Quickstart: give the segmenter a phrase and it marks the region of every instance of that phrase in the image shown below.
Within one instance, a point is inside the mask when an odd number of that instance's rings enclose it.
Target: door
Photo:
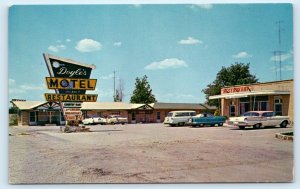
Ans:
[[[37,125],[36,114],[35,110],[34,112],[30,112],[29,115],[29,125]]]
[[[279,96],[275,96],[274,101],[274,111],[276,116],[281,116],[282,114],[282,98]]]
[[[230,105],[229,109],[230,107],[230,112],[229,110],[230,114],[230,117],[232,117],[236,116],[235,111],[235,105]]]

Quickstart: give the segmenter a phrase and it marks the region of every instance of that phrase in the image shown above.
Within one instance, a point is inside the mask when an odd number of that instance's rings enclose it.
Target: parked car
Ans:
[[[221,116],[215,116],[209,113],[203,113],[192,117],[191,119],[190,117],[188,124],[194,127],[198,126],[202,126],[206,125],[215,126],[217,124],[218,126],[222,126],[226,119],[225,117]]]
[[[233,125],[237,126],[241,129],[243,129],[246,127],[252,127],[257,129],[257,128],[270,126],[274,126],[281,125],[279,126],[283,128],[287,127],[288,124],[290,124],[290,121],[288,116],[275,116],[274,112],[272,111],[251,111],[243,114],[242,116],[238,117],[232,117],[228,120],[233,123]]]
[[[94,117],[90,118],[87,118],[82,121],[84,125],[102,124],[100,125],[102,125],[107,123],[105,118],[99,117]]]
[[[122,117],[118,115],[112,115],[108,116],[107,120],[107,124],[122,124],[122,125],[126,123],[128,123],[128,119],[124,117]]]
[[[99,124],[104,125],[108,122],[107,121],[105,118],[101,117],[93,117],[93,124]]]
[[[82,121],[84,125],[89,125],[93,124],[93,118],[84,118],[86,119],[82,119],[84,120]]]
[[[191,111],[187,110],[185,111],[173,111],[169,112],[167,116],[166,116],[164,120],[164,124],[169,124],[170,126],[174,126],[178,125],[181,126],[185,125],[187,123],[191,117],[196,115],[196,113],[195,111]]]

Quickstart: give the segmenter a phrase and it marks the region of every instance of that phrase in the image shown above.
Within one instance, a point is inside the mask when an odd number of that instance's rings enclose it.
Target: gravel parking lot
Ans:
[[[189,127],[171,127],[161,124],[129,124],[127,125],[120,125],[90,126],[92,132],[72,133],[62,133],[59,126],[43,126],[27,127],[15,126],[9,128],[9,182],[14,184],[23,183],[162,183],[229,182],[293,182],[293,142],[276,139],[274,133],[292,131],[292,128],[280,128],[250,129],[240,130],[230,126],[193,128]]]

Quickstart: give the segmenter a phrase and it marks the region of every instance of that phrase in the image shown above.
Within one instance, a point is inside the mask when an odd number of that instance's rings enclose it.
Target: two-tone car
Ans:
[[[226,117],[220,116],[214,116],[213,114],[209,113],[202,113],[200,114],[199,114],[190,118],[188,124],[192,126],[193,127],[208,125],[213,126],[217,125],[222,127],[226,119]]]
[[[126,117],[122,117],[119,115],[111,115],[107,117],[107,124],[114,124],[112,125],[116,124],[120,124],[125,125],[123,124],[128,123],[128,119]]]
[[[278,125],[283,128],[287,127],[288,124],[290,124],[290,120],[288,116],[276,116],[273,111],[251,111],[244,113],[242,116],[238,117],[231,117],[229,120],[233,125],[238,127],[241,129],[245,129],[245,127],[252,127],[256,129],[261,128],[259,127],[278,126]]]
[[[173,111],[169,112],[165,118],[163,123],[165,124],[169,124],[171,126],[183,126],[188,123],[188,122],[191,117],[196,115],[196,113],[195,111],[187,110],[183,110],[179,111]]]
[[[108,122],[107,121],[105,118],[99,117],[90,117],[92,118],[87,118],[82,121],[84,125],[94,125],[99,124],[104,125]]]

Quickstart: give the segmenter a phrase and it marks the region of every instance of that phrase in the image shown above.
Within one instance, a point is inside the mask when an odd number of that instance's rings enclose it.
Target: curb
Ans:
[[[292,141],[293,143],[293,136],[290,136],[284,135],[285,133],[276,133],[275,136],[275,138],[279,138],[277,139]],[[286,133],[290,133],[291,132],[286,132]]]

